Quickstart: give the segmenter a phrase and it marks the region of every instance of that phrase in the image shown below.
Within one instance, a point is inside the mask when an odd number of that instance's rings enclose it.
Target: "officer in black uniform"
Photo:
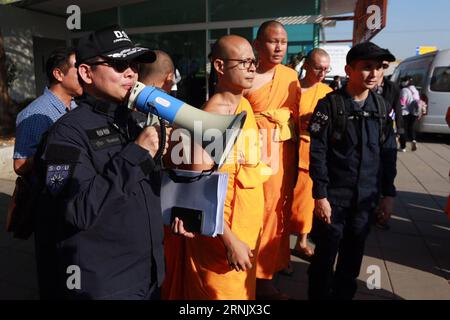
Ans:
[[[312,236],[316,246],[309,270],[309,299],[352,299],[357,289],[356,280],[359,274],[364,251],[365,242],[378,200],[380,192],[383,197],[380,205],[382,212],[391,212],[396,192],[393,182],[396,174],[396,144],[394,136],[392,122],[385,112],[391,108],[384,99],[370,90],[376,85],[382,68],[382,60],[391,61],[395,58],[387,51],[369,42],[354,46],[348,53],[345,70],[349,78],[347,85],[341,89],[331,93],[318,102],[312,117],[309,128],[311,136],[310,163],[310,174],[313,181],[313,196],[315,200],[315,206]],[[332,271],[338,253],[336,272]]]
[[[163,247],[163,227],[160,204],[160,178],[157,161],[154,157],[159,148],[159,130],[154,127],[139,127],[142,120],[138,113],[127,109],[126,104],[130,90],[136,81],[139,63],[155,61],[155,54],[148,49],[136,47],[120,27],[116,26],[94,32],[80,40],[76,50],[76,66],[85,93],[78,102],[79,107],[60,119],[49,132],[45,146],[39,158],[38,174],[45,187],[39,202],[36,223],[36,247],[38,274],[41,298],[74,299],[157,299],[164,274]]]

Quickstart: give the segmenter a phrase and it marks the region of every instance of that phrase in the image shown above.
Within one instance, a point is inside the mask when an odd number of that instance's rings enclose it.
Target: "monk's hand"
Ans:
[[[237,271],[244,271],[252,268],[251,258],[253,258],[253,254],[249,246],[244,242],[235,237],[231,242],[229,246],[227,246],[227,257],[229,264],[231,268]]]
[[[171,226],[171,229],[174,234],[182,236],[189,238],[193,238],[195,237],[194,233],[186,231],[183,225],[183,221],[177,217],[176,216]]]
[[[319,199],[315,200],[315,205],[314,212],[315,216],[327,224],[331,224],[331,207],[329,202],[326,197],[322,199]]]

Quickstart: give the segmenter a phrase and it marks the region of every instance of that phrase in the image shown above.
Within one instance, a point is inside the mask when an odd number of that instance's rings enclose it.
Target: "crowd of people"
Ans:
[[[82,37],[75,49],[57,49],[46,64],[50,87],[17,117],[17,133],[14,160],[14,170],[35,185],[38,193],[33,209],[33,221],[40,295],[41,299],[238,299],[285,300],[291,297],[274,287],[273,278],[278,272],[290,275],[295,272],[290,262],[291,253],[310,262],[308,292],[310,299],[353,299],[367,236],[374,221],[386,225],[394,205],[397,149],[393,121],[399,134],[410,133],[416,148],[412,125],[418,116],[403,113],[418,94],[409,81],[401,90],[384,77],[385,65],[396,59],[389,51],[369,42],[358,44],[348,52],[345,70],[348,78],[344,86],[337,78],[333,89],[322,82],[330,67],[330,57],[325,50],[317,48],[308,53],[303,64],[305,76],[299,80],[298,72],[282,64],[287,51],[288,34],[281,23],[271,20],[260,25],[253,44],[238,35],[227,35],[218,39],[211,49],[210,60],[215,76],[213,94],[203,107],[203,111],[224,115],[234,115],[245,111],[247,116],[242,130],[260,137],[249,143],[240,137],[229,156],[230,160],[218,170],[229,176],[224,206],[224,233],[214,238],[190,232],[179,218],[164,228],[161,213],[161,172],[167,167],[176,167],[171,161],[170,127],[162,131],[159,124],[148,124],[146,114],[127,108],[130,91],[137,81],[175,95],[180,77],[168,53],[136,46],[119,26],[107,27]],[[199,146],[194,145],[192,154],[203,161],[184,163],[182,169],[201,171],[215,168],[213,159]],[[70,271],[75,266],[79,272],[79,281],[69,285]],[[290,250],[290,237],[297,234],[295,247]]]

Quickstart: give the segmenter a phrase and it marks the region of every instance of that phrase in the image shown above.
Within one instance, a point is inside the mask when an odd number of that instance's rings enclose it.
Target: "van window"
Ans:
[[[450,67],[436,67],[434,70],[431,80],[430,87],[431,91],[446,92],[450,92]]]
[[[390,78],[390,80],[396,83],[398,83],[399,76],[400,72],[400,68],[398,66],[394,71]]]
[[[406,61],[401,63],[395,71],[392,77],[397,84],[400,84],[400,79],[405,76],[411,76],[413,79],[413,83],[419,91],[422,91],[426,86],[425,82],[427,78],[428,71],[434,57],[434,56],[419,59],[415,59],[411,61]]]

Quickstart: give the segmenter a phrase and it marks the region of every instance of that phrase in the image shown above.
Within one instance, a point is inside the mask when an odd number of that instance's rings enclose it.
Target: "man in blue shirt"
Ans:
[[[49,87],[45,89],[44,93],[30,104],[18,114],[16,121],[16,140],[13,158],[14,158],[14,170],[18,175],[25,176],[31,172],[32,159],[38,145],[43,135],[56,120],[76,106],[72,99],[82,94],[82,89],[78,81],[77,70],[75,67],[75,53],[73,49],[63,48],[58,48],[52,52],[46,63],[46,72],[49,82]]]

